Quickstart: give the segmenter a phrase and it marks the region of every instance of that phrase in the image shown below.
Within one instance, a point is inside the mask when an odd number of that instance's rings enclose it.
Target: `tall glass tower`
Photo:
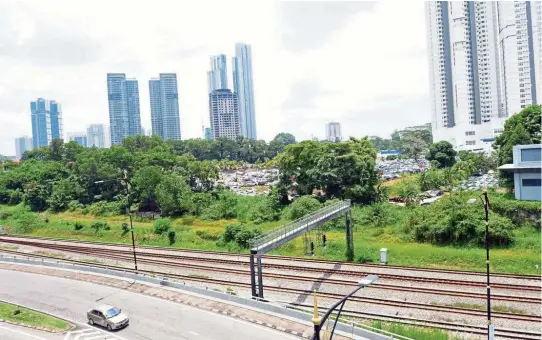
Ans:
[[[110,124],[111,144],[116,145],[121,144],[123,139],[129,136],[134,136],[141,133],[140,111],[138,83],[136,79],[126,79],[125,73],[107,73],[107,82],[109,109]]]
[[[226,56],[223,54],[219,54],[221,55],[211,56],[210,61],[211,66],[211,70],[207,72],[208,82],[208,93],[211,93],[215,90],[224,89],[228,89],[227,71],[227,67]]]
[[[62,121],[62,113],[60,104],[54,101],[50,101],[43,98],[39,98],[31,103],[32,138],[33,148],[37,149],[38,148],[48,146],[54,138],[63,138]]]
[[[237,94],[239,102],[239,119],[240,123],[241,135],[246,138],[255,139],[257,138],[256,131],[256,125],[254,99],[252,68],[252,62],[251,49],[250,45],[239,43],[235,46],[236,55],[232,61],[234,85],[234,92]]]
[[[178,97],[177,78],[175,73],[161,73],[158,78],[149,80],[149,86],[151,113],[152,131],[153,135],[159,135],[163,140],[172,139],[179,140],[181,139]]]

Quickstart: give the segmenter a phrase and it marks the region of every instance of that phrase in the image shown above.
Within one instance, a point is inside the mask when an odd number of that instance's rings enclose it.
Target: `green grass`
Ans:
[[[0,245],[0,249],[12,250],[16,250],[19,248],[16,246]]]
[[[460,340],[463,338],[453,336],[446,332],[439,329],[405,325],[392,323],[387,323],[379,321],[373,321],[371,327],[407,337],[412,339],[421,340]]]
[[[487,306],[486,305],[474,304],[469,303],[459,302],[448,304],[439,304],[433,302],[432,305],[443,306],[456,307],[461,308],[481,310],[486,310]],[[497,312],[503,312],[525,315],[529,314],[524,310],[515,308],[507,306],[499,305],[493,305],[491,308],[492,311]]]
[[[389,206],[389,214],[383,227],[366,226],[362,221],[367,212],[368,207],[354,207],[352,211],[355,223],[354,243],[356,261],[379,263],[380,248],[388,248],[388,264],[464,270],[485,271],[485,249],[475,246],[439,246],[426,243],[415,243],[402,229],[409,211],[405,207]],[[38,221],[28,234],[34,236],[51,237],[92,241],[131,243],[131,233],[123,234],[121,224],[129,222],[127,216],[96,217],[73,212],[54,214],[43,213],[39,214],[27,212]],[[524,224],[514,229],[515,243],[507,248],[491,248],[491,271],[504,273],[537,274],[536,265],[542,268],[540,256],[541,249],[540,230]],[[225,225],[239,222],[235,220],[203,221],[190,215],[172,220],[172,228],[176,233],[176,241],[173,247],[195,249],[249,253],[247,249],[241,249],[233,244],[224,245],[217,242],[224,229]],[[326,232],[328,243],[326,248],[318,247],[318,241],[315,234],[311,236],[316,246],[314,258],[345,260],[345,239],[342,224],[338,223],[338,229],[331,229]],[[139,220],[134,222],[135,239],[137,245],[169,246],[167,235],[154,235],[152,220]],[[299,238],[273,251],[274,254],[305,257],[303,238]],[[282,225],[284,221],[263,223],[257,227],[264,231],[272,230]],[[95,222],[106,222],[111,226],[111,230],[101,230],[96,232],[89,226]],[[9,230],[18,223],[10,216],[0,222]],[[16,213],[18,207],[8,206],[0,206],[0,216],[4,213]],[[74,225],[77,221],[83,225],[83,230],[74,231]],[[249,205],[249,201],[246,199],[241,203]]]
[[[44,327],[56,331],[63,331],[68,330],[71,326],[71,324],[63,320],[51,316],[14,305],[2,302],[0,302],[0,319],[6,320],[17,323],[21,323],[27,326],[36,327]]]

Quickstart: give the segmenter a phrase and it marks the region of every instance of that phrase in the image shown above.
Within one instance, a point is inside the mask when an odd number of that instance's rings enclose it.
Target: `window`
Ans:
[[[522,179],[522,186],[527,187],[538,187],[542,186],[542,179],[538,178],[539,179]]]
[[[475,145],[476,143],[476,141],[472,140],[470,141],[466,141],[466,145]]]
[[[541,153],[542,149],[538,148],[530,148],[528,149],[522,149],[521,152],[521,162],[540,162],[541,160]]]
[[[475,131],[466,131],[465,134],[467,136],[471,136],[475,135]]]

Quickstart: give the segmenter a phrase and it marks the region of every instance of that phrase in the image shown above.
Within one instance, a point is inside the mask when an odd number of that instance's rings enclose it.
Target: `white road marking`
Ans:
[[[198,336],[199,336],[199,334],[195,332],[191,331],[188,331],[188,333]]]
[[[114,340],[127,340],[119,336],[94,328],[89,328],[80,330],[68,332],[63,340],[87,340],[98,339],[105,340],[109,339]]]
[[[0,326],[1,329],[7,330],[11,332],[20,334],[30,338],[41,340],[47,340],[47,339],[27,333],[14,329],[2,326]]]

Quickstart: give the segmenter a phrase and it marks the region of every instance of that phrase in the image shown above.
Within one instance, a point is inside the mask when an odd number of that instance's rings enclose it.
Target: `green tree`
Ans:
[[[276,135],[273,140],[274,141],[280,142],[281,144],[285,146],[290,144],[294,144],[296,143],[296,139],[295,138],[292,134],[288,133],[280,133]]]
[[[445,141],[441,141],[431,145],[427,153],[426,157],[429,161],[433,161],[433,160],[438,162],[438,168],[444,168],[451,167],[456,162],[455,158],[457,154],[453,147],[449,142]]]
[[[163,176],[162,180],[157,187],[155,192],[159,208],[164,215],[172,215],[181,214],[192,210],[193,206],[190,187],[189,187],[184,178],[174,174],[168,174]]]
[[[427,144],[423,138],[421,131],[409,131],[402,137],[400,150],[410,158],[416,161],[420,158],[419,157],[427,147]]]

